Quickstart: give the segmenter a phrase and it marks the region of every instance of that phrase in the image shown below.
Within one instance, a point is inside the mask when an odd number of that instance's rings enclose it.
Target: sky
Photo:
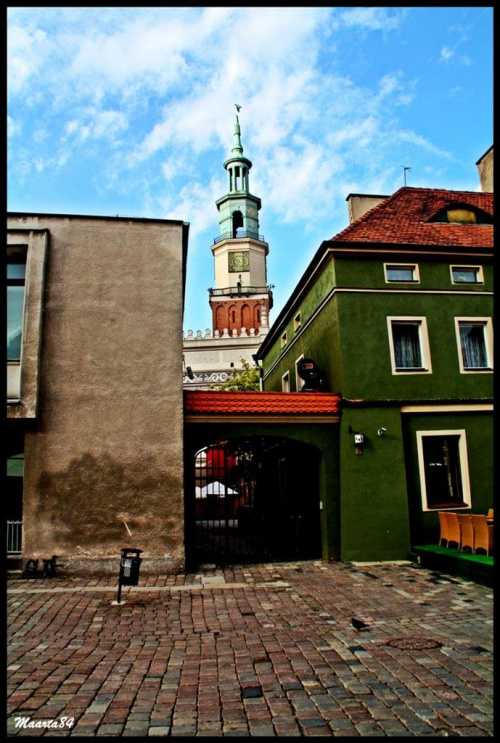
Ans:
[[[207,289],[215,285],[211,247],[219,232],[216,200],[227,192],[227,175],[222,165],[233,145],[234,103],[238,104],[244,156],[251,160],[250,191],[262,200],[259,231],[269,245],[268,282],[274,286],[273,322],[322,241],[348,226],[347,197],[350,193],[391,194],[407,182],[407,186],[479,191],[477,161],[493,144],[493,6],[458,7],[159,7],[9,7],[7,14],[7,205],[9,211],[183,220],[190,223],[184,331],[212,328]]]

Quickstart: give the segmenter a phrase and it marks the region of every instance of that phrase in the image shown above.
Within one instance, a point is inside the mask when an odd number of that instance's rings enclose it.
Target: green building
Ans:
[[[256,355],[263,367],[263,390],[300,391],[305,383],[300,369],[314,361],[312,377],[322,379],[311,388],[341,394],[341,411],[338,444],[339,478],[328,483],[330,516],[324,514],[336,536],[329,556],[349,561],[406,560],[413,546],[438,542],[438,510],[485,513],[493,504],[493,193],[403,187],[391,196],[349,195],[350,226],[321,244]]]

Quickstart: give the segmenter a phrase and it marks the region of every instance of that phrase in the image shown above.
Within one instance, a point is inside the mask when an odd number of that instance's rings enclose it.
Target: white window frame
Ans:
[[[387,316],[388,334],[392,374],[398,376],[412,374],[423,375],[432,373],[432,368],[428,335],[427,320],[426,316]],[[393,323],[398,324],[413,324],[418,326],[419,332],[420,348],[423,367],[416,369],[401,369],[396,366],[396,357],[394,345],[393,328]]]
[[[469,469],[468,461],[466,433],[465,429],[458,429],[454,430],[442,430],[416,431],[421,497],[422,510],[426,512],[435,512],[443,509],[441,506],[437,507],[429,507],[427,501],[427,492],[425,474],[425,467],[423,445],[423,438],[433,436],[459,436],[459,448],[460,470],[464,506],[453,506],[453,509],[470,509],[472,506]]]
[[[483,267],[479,265],[473,265],[469,266],[461,264],[450,265],[450,269],[451,283],[454,285],[465,286],[469,286],[484,285],[484,280]],[[477,272],[477,280],[474,282],[463,282],[454,280],[453,271],[459,270],[462,269],[470,271],[473,270]]]
[[[296,359],[295,364],[295,375],[296,387],[296,391],[300,391],[304,385],[306,381],[302,379],[298,373],[298,365],[300,361],[304,358],[304,354],[302,354]]]
[[[419,267],[418,264],[414,263],[390,262],[392,263],[383,263],[384,269],[385,282],[390,284],[399,283],[417,284],[420,283]],[[413,269],[413,279],[406,280],[404,279],[390,279],[388,276],[388,269],[393,268],[398,268],[400,267],[406,269]]]
[[[481,374],[488,373],[493,373],[493,326],[491,317],[455,317],[455,326],[460,373],[463,374],[470,374],[477,373]],[[484,330],[484,335],[485,349],[488,363],[487,367],[469,368],[464,367],[460,330],[460,324],[471,324],[482,325]]]
[[[285,331],[281,336],[281,348],[282,348],[286,345],[287,341],[287,332]]]
[[[294,317],[294,332],[296,332],[300,329],[301,325],[301,315],[300,310]]]
[[[288,369],[282,376],[282,391],[285,392],[290,392],[290,374]]]

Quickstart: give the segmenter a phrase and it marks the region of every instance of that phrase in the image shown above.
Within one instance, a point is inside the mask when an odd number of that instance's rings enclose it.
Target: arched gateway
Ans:
[[[229,563],[271,560],[284,560],[338,557],[339,543],[337,443],[338,439],[339,396],[330,393],[227,392],[185,391],[185,498],[186,562],[192,566],[203,563]]]

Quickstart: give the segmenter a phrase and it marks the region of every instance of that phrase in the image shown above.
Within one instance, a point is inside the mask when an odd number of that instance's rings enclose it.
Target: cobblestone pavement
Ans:
[[[197,573],[169,576],[141,576],[138,587],[123,589],[122,606],[115,605],[117,578],[12,579],[8,581],[8,736],[17,736],[478,736],[493,737],[493,600],[492,589],[405,563],[350,564],[309,561],[200,569]],[[369,624],[369,630],[356,631],[350,622],[353,616]]]

